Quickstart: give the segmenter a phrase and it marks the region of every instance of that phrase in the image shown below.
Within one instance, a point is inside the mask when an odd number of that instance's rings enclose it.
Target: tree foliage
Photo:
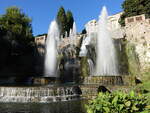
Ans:
[[[31,20],[26,14],[22,12],[22,10],[16,7],[10,7],[6,9],[6,13],[2,15],[0,15],[0,52],[1,50],[0,59],[0,76],[13,76],[15,76],[10,74],[15,72],[16,76],[21,75],[28,75],[35,70],[32,68],[34,67],[33,58],[34,47],[33,40],[34,39],[32,33]],[[5,73],[3,74],[1,75],[1,73]]]
[[[66,14],[67,20],[67,31],[69,35],[70,29],[72,29],[74,21],[73,15],[71,11],[68,10]]]
[[[82,30],[82,34],[86,34],[87,32],[85,28]]]
[[[57,20],[59,27],[61,36],[62,34],[64,37],[66,32],[69,34],[70,29],[73,27],[73,21],[74,23],[73,15],[71,11],[67,11],[67,13],[66,13],[64,8],[62,7],[60,7],[58,12],[57,15]]]
[[[67,19],[65,11],[63,7],[60,7],[60,8],[57,15],[57,21],[59,26],[60,32],[60,34],[64,36],[65,34],[66,29],[67,31],[67,26],[66,22],[67,24]]]
[[[147,16],[145,17],[150,17],[150,0],[125,0],[122,5],[122,7],[124,11],[124,12],[121,17],[119,21],[119,22],[123,27],[125,24],[125,18],[128,17],[139,15],[144,14]]]
[[[4,36],[8,37],[9,41],[15,41],[20,44],[25,45],[29,44],[33,39],[31,23],[31,19],[21,11],[22,10],[16,7],[10,7],[6,9],[6,14],[0,16],[0,25],[1,31],[2,33],[0,34],[2,38]]]

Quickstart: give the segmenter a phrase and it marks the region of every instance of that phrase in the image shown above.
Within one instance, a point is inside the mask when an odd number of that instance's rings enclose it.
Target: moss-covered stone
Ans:
[[[119,41],[120,44],[121,46],[122,47],[116,46],[117,50],[117,54],[118,58],[117,56],[119,63],[118,61],[119,65],[119,72],[120,74],[137,75],[140,73],[140,65],[139,61],[138,56],[135,50],[135,46],[134,44],[129,42],[124,39],[120,40]]]
[[[80,66],[81,72],[81,76],[85,77],[89,75],[88,70],[88,68],[87,57],[82,57],[81,60],[81,66],[80,64],[81,68]]]
[[[123,75],[125,74],[125,75],[129,74],[128,58],[127,56],[126,49],[126,44],[127,44],[126,40],[118,40],[118,42],[116,43],[119,43],[119,44],[115,44],[118,46],[116,46],[117,54],[118,63],[119,67],[118,65],[119,71],[119,73]],[[120,44],[120,45],[120,46],[118,45]]]
[[[126,45],[126,52],[128,60],[129,73],[132,75],[136,75],[140,73],[140,65],[137,53],[136,53],[134,44],[128,42]]]

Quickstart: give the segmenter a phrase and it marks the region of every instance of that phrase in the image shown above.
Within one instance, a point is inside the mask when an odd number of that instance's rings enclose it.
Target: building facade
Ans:
[[[108,28],[113,34],[112,33],[112,38],[116,38],[117,39],[121,37],[122,37],[123,33],[123,29],[121,29],[121,26],[118,21],[119,21],[120,17],[122,14],[122,12],[121,12],[119,13],[118,13],[114,15],[108,17]],[[86,24],[85,23],[85,28],[87,32],[87,35],[91,37],[93,37],[97,36],[98,28],[98,23],[95,19],[90,21]]]

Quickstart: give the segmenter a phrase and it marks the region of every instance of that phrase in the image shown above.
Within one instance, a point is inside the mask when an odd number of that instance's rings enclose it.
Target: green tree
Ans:
[[[69,10],[68,10],[66,14],[67,20],[67,32],[69,35],[70,29],[72,29],[74,20],[72,12]]]
[[[3,33],[1,33],[1,35],[9,37],[9,41],[16,41],[17,43],[22,45],[25,46],[29,44],[33,41],[32,29],[31,24],[31,19],[21,11],[22,10],[16,7],[10,7],[6,9],[6,14],[0,16],[0,26]]]
[[[1,50],[0,59],[0,73],[6,73],[3,75],[4,74],[0,74],[0,76],[5,76],[5,74],[8,75],[8,73],[11,75],[10,73],[16,73],[16,75],[20,75],[21,72],[23,76],[24,75],[28,75],[34,70],[33,67],[34,63],[33,62],[32,63],[33,59],[34,46],[32,46],[33,42],[33,38],[34,39],[32,34],[31,19],[26,15],[22,12],[22,10],[16,7],[10,7],[6,9],[6,13],[2,15],[0,15],[0,52]],[[26,56],[28,57],[25,57]],[[8,71],[5,71],[6,70]]]
[[[60,7],[58,12],[57,15],[57,20],[59,27],[60,31],[60,35],[66,36],[65,35],[66,31],[69,35],[70,29],[72,29],[74,20],[72,12],[69,10],[66,12],[65,13],[65,9],[62,7]]]
[[[119,22],[123,27],[125,24],[125,18],[127,17],[134,16],[142,14],[144,14],[147,16],[145,17],[150,17],[150,0],[125,0],[122,5],[122,9],[123,7],[124,12],[121,17],[119,21]]]
[[[60,35],[66,36],[65,35],[66,30],[67,32],[67,19],[65,11],[63,7],[60,7],[58,12],[57,15],[57,20],[59,27],[60,31]]]

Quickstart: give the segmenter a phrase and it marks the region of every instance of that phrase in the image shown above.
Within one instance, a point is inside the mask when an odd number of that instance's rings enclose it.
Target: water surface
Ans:
[[[75,100],[71,101],[58,102],[48,103],[0,103],[0,113],[86,113],[84,107],[84,103],[87,101],[79,100]]]

